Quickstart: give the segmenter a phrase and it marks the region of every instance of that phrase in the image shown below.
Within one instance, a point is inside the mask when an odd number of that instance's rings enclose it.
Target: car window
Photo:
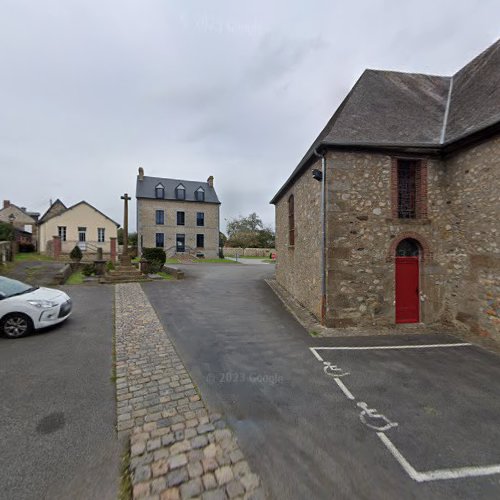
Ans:
[[[34,289],[32,286],[19,281],[4,277],[0,277],[0,296],[4,295],[3,298],[7,298],[12,296],[21,294],[25,293]]]

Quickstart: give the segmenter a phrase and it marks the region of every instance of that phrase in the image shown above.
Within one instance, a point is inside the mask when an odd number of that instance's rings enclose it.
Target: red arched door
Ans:
[[[396,307],[396,323],[414,323],[419,322],[420,318],[419,303],[419,248],[417,243],[413,240],[408,239],[402,241],[398,246],[396,251],[395,266],[395,285]]]

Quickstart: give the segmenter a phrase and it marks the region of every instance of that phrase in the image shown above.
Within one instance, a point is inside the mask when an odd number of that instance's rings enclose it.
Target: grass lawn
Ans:
[[[70,275],[68,279],[65,284],[74,285],[82,284],[84,279],[84,276],[82,272],[78,271]]]
[[[161,279],[168,280],[172,280],[175,278],[172,275],[167,273],[163,271],[156,273],[157,274],[163,278]]]
[[[178,264],[181,262],[176,258],[167,258],[165,262],[165,264]]]
[[[30,252],[20,252],[15,255],[15,262],[34,261],[54,261],[54,259],[49,256],[38,254],[40,253]]]

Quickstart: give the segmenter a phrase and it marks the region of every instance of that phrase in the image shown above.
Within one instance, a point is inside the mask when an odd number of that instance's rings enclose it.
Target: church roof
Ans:
[[[500,122],[500,39],[451,77],[367,69],[361,76],[307,152],[290,177],[270,202],[275,203],[313,157],[315,150],[327,147],[410,148],[426,148],[439,149]]]

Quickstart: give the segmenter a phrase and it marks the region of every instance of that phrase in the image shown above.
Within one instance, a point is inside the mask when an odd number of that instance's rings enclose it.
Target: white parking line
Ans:
[[[408,461],[396,447],[385,433],[386,432],[375,432],[381,441],[404,470],[408,474],[410,478],[418,482],[422,482],[485,476],[489,475],[500,474],[500,464],[495,464],[487,466],[473,466],[458,468],[440,469],[423,472],[417,471]],[[328,364],[317,351],[320,350],[373,350],[396,349],[425,349],[432,348],[465,347],[473,345],[469,343],[448,343],[446,344],[404,345],[392,346],[376,346],[356,347],[348,346],[326,347],[309,347],[310,350],[317,360],[324,364]],[[326,373],[332,376],[338,386],[349,400],[354,401],[354,396],[338,376],[335,376],[335,371],[331,370],[332,373]],[[365,402],[357,404],[358,408],[362,406],[366,414],[367,412],[367,406]],[[368,409],[372,414],[376,412],[378,417],[385,417],[372,409]],[[390,427],[396,426],[399,424],[393,423]],[[350,375],[347,371],[346,375]]]
[[[339,387],[348,399],[353,400],[355,400],[355,397],[353,395],[345,385],[339,378],[335,378],[335,381]]]
[[[440,348],[459,347],[463,347],[474,346],[470,343],[445,343],[443,344],[431,344],[409,345],[400,345],[378,346],[344,346],[322,347],[311,347],[309,348],[313,354],[319,361],[323,361],[323,359],[317,351],[320,350],[340,350],[338,351],[347,350],[382,350],[405,349],[419,349]]]
[[[450,469],[441,469],[424,472],[419,472],[409,463],[384,432],[377,432],[377,435],[398,462],[411,478],[418,482],[424,482],[438,480],[457,479],[471,477],[477,477],[496,474],[500,474],[500,465],[498,464],[487,466],[475,466]]]
[[[346,346],[324,347],[319,347],[309,348],[312,350],[374,350],[399,349],[420,349],[437,348],[456,347],[460,347],[473,346],[469,343],[445,343],[443,344],[432,344],[410,345],[405,345],[373,346]],[[320,358],[315,354],[318,359]]]

